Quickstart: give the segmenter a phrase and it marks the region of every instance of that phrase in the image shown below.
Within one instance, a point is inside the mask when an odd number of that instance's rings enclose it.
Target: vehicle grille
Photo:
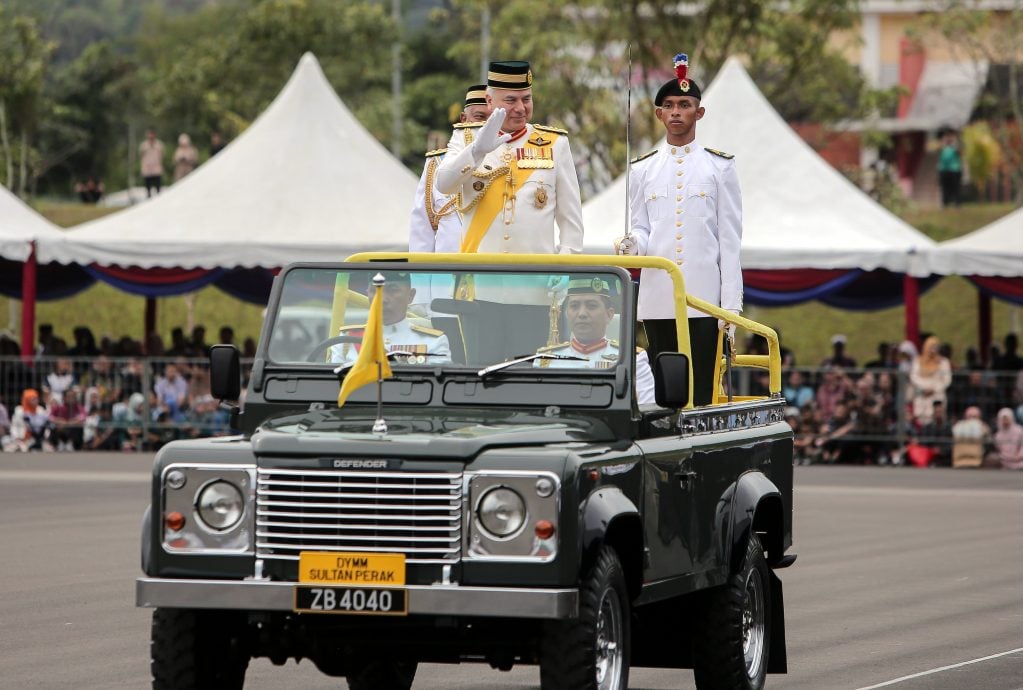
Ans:
[[[462,473],[362,472],[315,470],[259,469],[257,485],[256,539],[257,557],[272,560],[297,560],[301,551],[347,551],[404,553],[409,564],[452,563],[459,560],[462,493]]]

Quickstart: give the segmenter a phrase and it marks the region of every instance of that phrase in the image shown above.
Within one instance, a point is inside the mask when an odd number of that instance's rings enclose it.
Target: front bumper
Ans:
[[[407,585],[409,615],[431,615],[552,619],[568,619],[578,617],[578,589],[541,589],[498,587],[474,587],[454,585]],[[142,607],[293,611],[295,583],[258,580],[239,581],[194,579],[164,579],[143,577],[136,580],[136,605]]]

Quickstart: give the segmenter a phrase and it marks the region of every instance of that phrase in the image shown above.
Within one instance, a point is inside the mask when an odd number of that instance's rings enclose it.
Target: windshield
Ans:
[[[617,363],[621,331],[622,280],[616,272],[559,267],[558,272],[431,270],[411,267],[394,270],[389,269],[320,267],[298,267],[286,272],[269,334],[268,357],[277,363],[317,363],[336,366],[351,363],[358,357],[373,290],[372,278],[379,271],[385,278],[382,296],[384,342],[393,366],[482,368],[539,353],[553,356],[532,358],[511,366],[512,370],[551,368],[613,369]]]

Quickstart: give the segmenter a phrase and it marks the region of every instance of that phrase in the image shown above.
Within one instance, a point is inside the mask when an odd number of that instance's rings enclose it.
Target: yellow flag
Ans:
[[[351,393],[362,386],[377,381],[379,375],[380,379],[391,378],[392,374],[384,346],[383,327],[382,286],[377,286],[372,300],[359,354],[353,366],[345,376],[338,398],[338,407],[342,406]]]

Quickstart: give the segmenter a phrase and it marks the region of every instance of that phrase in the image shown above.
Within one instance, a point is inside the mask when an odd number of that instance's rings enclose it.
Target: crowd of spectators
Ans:
[[[1018,335],[1008,333],[1001,348],[993,347],[985,367],[976,351],[968,351],[961,367],[952,362],[951,351],[935,334],[926,336],[919,351],[910,340],[898,344],[880,343],[877,357],[862,368],[845,352],[846,336],[839,334],[832,338],[833,353],[814,370],[794,369],[794,359],[786,362],[782,392],[788,406],[786,416],[795,433],[795,455],[798,463],[847,463],[910,464],[918,466],[983,466],[1023,469],[1023,360],[1018,353]]]
[[[993,347],[984,365],[976,351],[968,350],[961,365],[954,364],[951,351],[936,335],[925,336],[919,352],[912,342],[878,344],[877,356],[861,367],[846,351],[847,338],[839,333],[831,338],[832,353],[815,368],[798,367],[793,352],[781,347],[786,416],[795,433],[795,456],[798,463],[857,463],[976,466],[1023,469],[1023,367],[1016,334],[1006,335],[1001,347]],[[55,335],[51,325],[41,325],[35,361],[25,362],[14,339],[0,335],[0,436],[4,450],[154,449],[175,438],[228,433],[228,417],[210,395],[206,358],[208,345],[204,327],[172,330],[169,345],[157,334],[150,334],[144,344],[130,338],[96,340],[89,327],[74,328],[72,346]],[[767,374],[755,373],[736,385],[752,395],[767,394]],[[235,343],[231,327],[221,327],[216,343]],[[246,360],[255,356],[255,342],[248,337],[240,348]],[[765,341],[752,339],[748,352],[765,352]]]
[[[171,347],[165,349],[159,336],[150,335],[145,346],[127,337],[116,341],[104,337],[98,344],[89,327],[75,327],[73,347],[54,335],[52,326],[45,324],[39,328],[39,349],[28,361],[21,357],[19,345],[8,336],[0,335],[0,448],[5,451],[153,450],[176,438],[229,434],[229,416],[210,395],[205,328],[197,325],[188,337],[180,327],[173,330]],[[234,343],[233,330],[226,326],[220,329],[219,342]],[[248,338],[243,346],[247,357],[255,356],[255,342]]]

